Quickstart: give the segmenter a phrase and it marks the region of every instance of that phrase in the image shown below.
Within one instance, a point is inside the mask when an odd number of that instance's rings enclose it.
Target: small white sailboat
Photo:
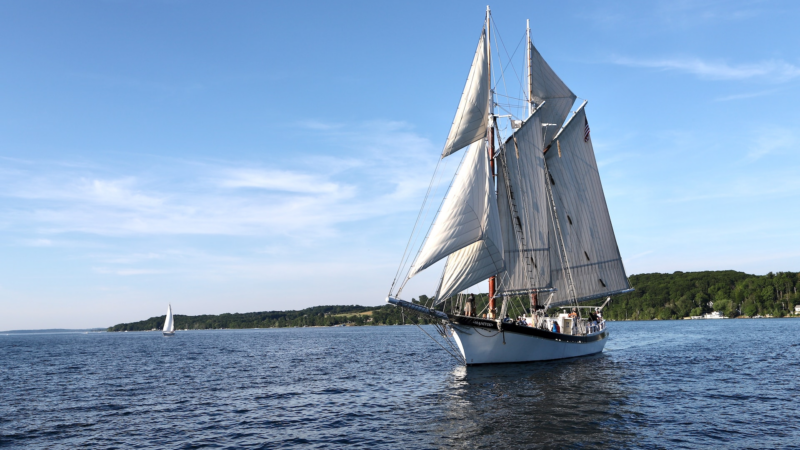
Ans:
[[[174,319],[171,307],[171,303],[168,307],[168,309],[162,333],[163,333],[163,336],[174,336],[175,332]]]
[[[542,57],[527,33],[526,80],[523,93],[527,112],[521,117],[494,114],[497,92],[492,84],[491,19],[489,7],[467,82],[442,154],[443,159],[462,150],[466,153],[436,217],[399,287],[393,282],[386,302],[436,318],[438,331],[451,347],[451,354],[466,365],[536,361],[576,357],[602,352],[609,333],[600,314],[607,301],[600,307],[579,306],[583,302],[632,291],[622,261],[608,211],[590,135],[584,100],[568,118],[576,97]],[[442,260],[446,261],[433,301],[425,306],[399,299],[407,280]],[[489,279],[489,302],[483,312],[465,308],[463,291]],[[548,309],[565,306],[574,311],[547,315]],[[399,276],[413,253],[411,249],[401,260]],[[507,135],[498,122],[508,119]]]

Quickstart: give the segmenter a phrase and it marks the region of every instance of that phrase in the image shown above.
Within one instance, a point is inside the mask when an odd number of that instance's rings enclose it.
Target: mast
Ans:
[[[527,39],[526,47],[527,69],[527,84],[528,116],[529,118],[532,113],[533,100],[532,95],[532,75],[531,52],[530,25],[529,18],[527,21],[527,29],[526,33]]]
[[[496,195],[495,186],[496,175],[495,170],[495,162],[493,158],[495,152],[494,139],[494,103],[493,92],[491,88],[492,77],[491,66],[490,8],[487,4],[486,15],[487,43],[488,57],[487,63],[489,76],[488,77],[490,97],[490,108],[488,128],[488,137],[489,143],[487,149],[490,167],[492,194]],[[488,281],[489,285],[489,299],[488,312],[492,313],[496,307],[495,297],[496,285],[496,276],[491,276]]]

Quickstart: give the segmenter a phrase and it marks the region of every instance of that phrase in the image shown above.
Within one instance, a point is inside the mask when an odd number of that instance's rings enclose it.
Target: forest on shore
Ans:
[[[686,272],[639,274],[630,277],[631,284],[636,290],[631,293],[615,297],[604,310],[604,318],[611,320],[669,320],[719,311],[729,317],[767,315],[778,317],[789,316],[800,301],[797,291],[800,286],[800,272],[778,272],[759,276],[733,271],[705,271],[701,272]],[[371,325],[422,324],[431,323],[428,318],[388,305],[370,307],[351,305],[347,306],[318,306],[296,311],[275,311],[192,316],[174,315],[176,329],[230,329],[352,325]],[[162,315],[136,322],[113,325],[107,331],[136,331],[161,330],[166,316]],[[481,311],[488,301],[488,294],[476,295],[476,308]],[[424,295],[412,302],[427,304],[430,299]],[[602,304],[604,298],[586,304]],[[446,305],[445,310],[450,311],[450,306]]]

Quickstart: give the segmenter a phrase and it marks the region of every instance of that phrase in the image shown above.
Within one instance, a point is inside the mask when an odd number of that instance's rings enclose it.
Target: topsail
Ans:
[[[488,42],[486,38],[487,30],[484,28],[475,54],[470,72],[446,143],[442,153],[443,158],[470,144],[486,137],[487,121],[490,110],[491,93],[488,63]]]
[[[547,146],[563,124],[576,98],[574,94],[550,67],[533,44],[531,43],[529,48],[530,54],[530,84],[531,102],[541,106],[537,113],[542,124],[553,124],[545,127],[543,142]]]

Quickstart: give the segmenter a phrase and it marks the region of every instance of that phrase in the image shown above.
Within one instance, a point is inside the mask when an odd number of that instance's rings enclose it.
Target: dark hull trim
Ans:
[[[563,361],[567,360],[587,357],[602,354],[602,350],[594,353],[566,358],[545,359],[541,360],[527,361],[518,361],[500,362],[478,363],[468,363],[465,365],[469,367],[482,366],[505,365],[514,364],[529,364],[545,362],[554,361]]]
[[[608,336],[608,331],[606,330],[599,334],[588,336],[575,336],[558,333],[531,327],[505,323],[498,323],[489,319],[450,315],[448,320],[457,325],[469,326],[486,330],[516,333],[556,341],[578,343],[586,343],[598,341],[604,339]]]

